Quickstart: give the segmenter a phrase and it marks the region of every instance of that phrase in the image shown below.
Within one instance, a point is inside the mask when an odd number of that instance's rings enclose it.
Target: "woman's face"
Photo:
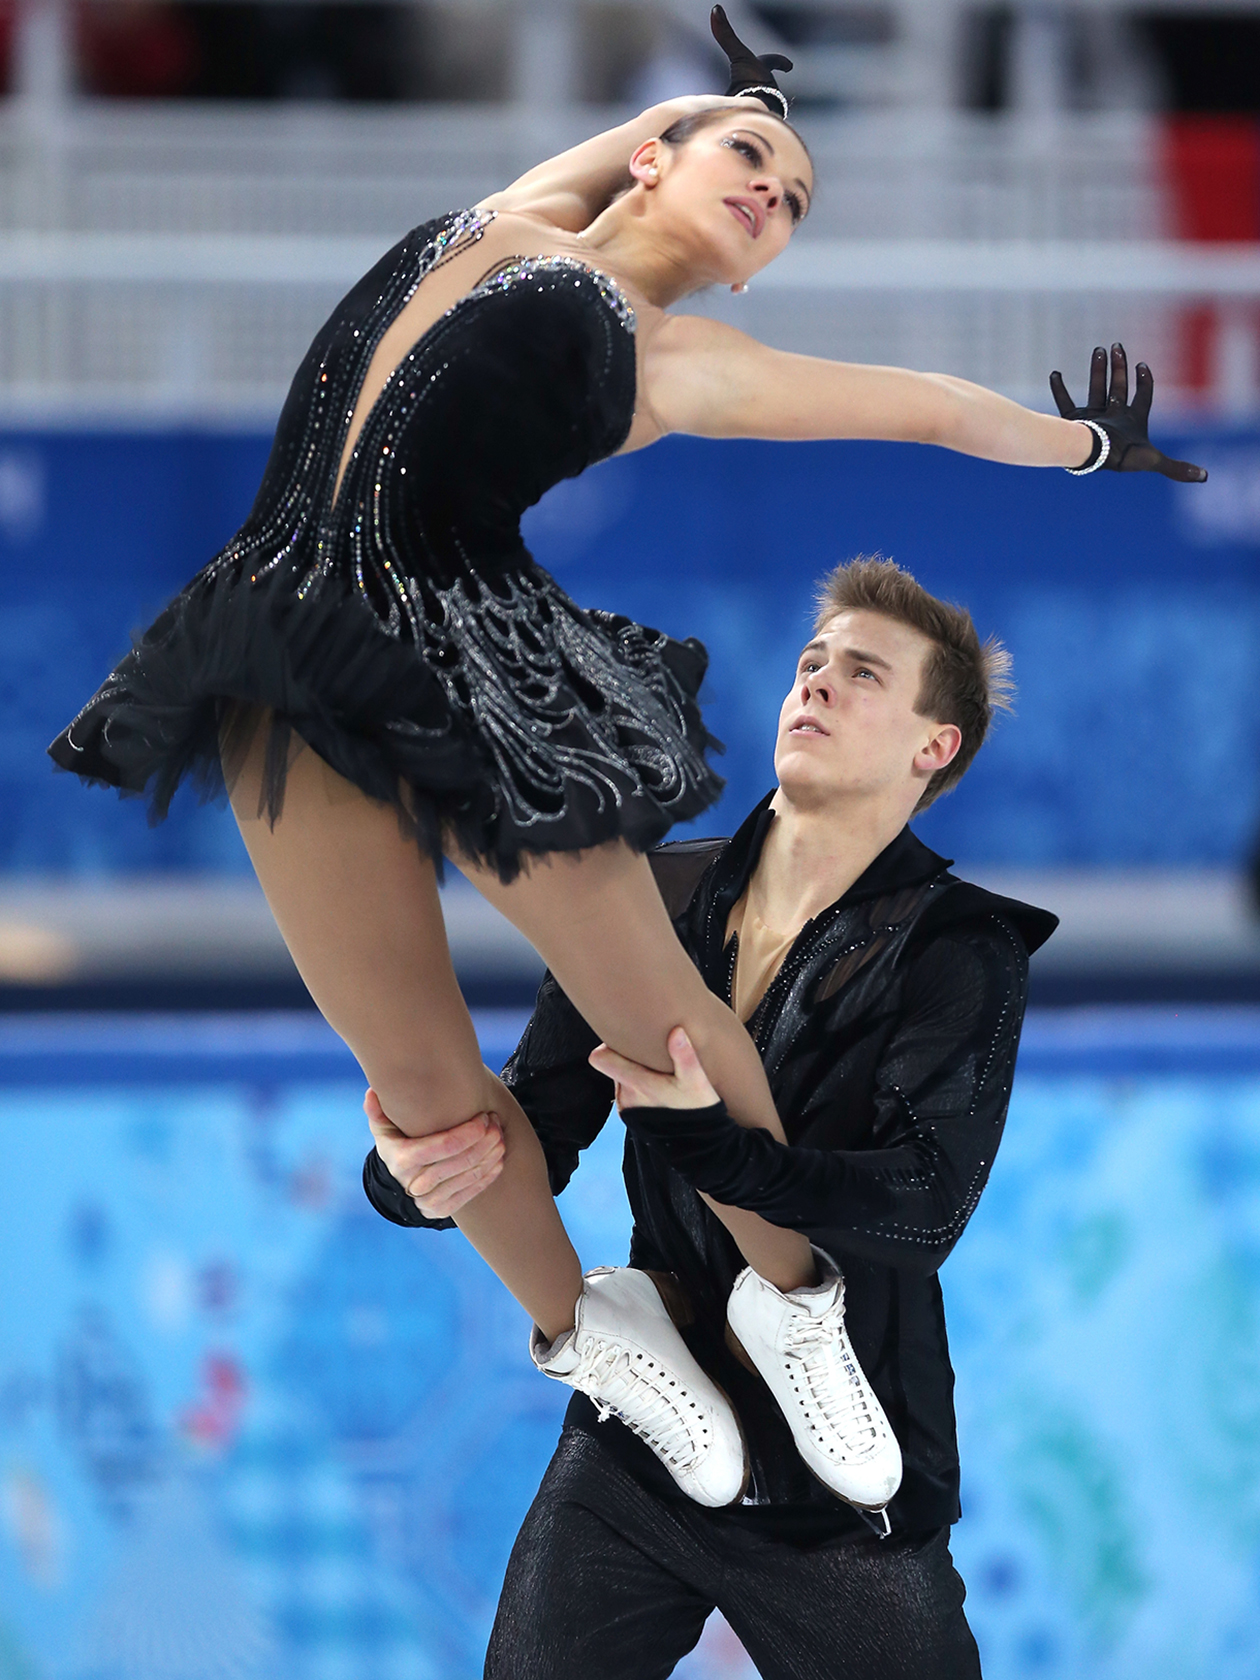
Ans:
[[[748,113],[736,112],[698,132],[680,146],[660,145],[652,159],[658,174],[652,178],[656,214],[664,213],[695,249],[697,265],[705,270],[705,280],[737,284],[748,280],[782,251],[809,209],[814,177],[805,148],[790,129],[749,103]]]

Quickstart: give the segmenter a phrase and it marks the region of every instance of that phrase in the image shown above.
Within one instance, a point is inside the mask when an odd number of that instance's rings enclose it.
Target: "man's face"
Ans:
[[[776,772],[783,791],[799,806],[815,806],[837,798],[904,796],[916,803],[931,773],[954,756],[957,732],[941,744],[941,725],[915,712],[929,641],[913,629],[870,611],[849,611],[835,615],[800,654],[794,685],[782,705],[775,755]]]

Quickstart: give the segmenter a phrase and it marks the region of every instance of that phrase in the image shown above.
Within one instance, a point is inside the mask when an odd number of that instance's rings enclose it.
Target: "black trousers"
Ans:
[[[663,1680],[697,1643],[709,1613],[719,1608],[765,1680],[980,1680],[979,1655],[963,1611],[965,1588],[951,1560],[946,1529],[912,1542],[862,1541],[800,1547],[759,1535],[697,1505],[660,1500],[629,1476],[598,1441],[582,1431],[566,1429],[511,1554],[485,1666],[486,1680]]]

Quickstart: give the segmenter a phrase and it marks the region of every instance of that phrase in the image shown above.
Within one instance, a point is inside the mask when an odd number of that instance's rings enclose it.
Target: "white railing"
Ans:
[[[275,414],[293,367],[336,298],[404,229],[445,208],[474,201],[542,158],[625,112],[462,108],[396,111],[137,108],[76,103],[51,124],[32,124],[19,108],[0,112],[0,417],[222,416],[263,421]],[[1044,403],[1048,368],[1083,369],[1091,345],[1120,337],[1155,366],[1165,403],[1177,368],[1184,307],[1206,302],[1216,310],[1218,371],[1206,394],[1238,412],[1255,406],[1257,253],[1166,244],[1153,129],[1138,116],[1026,121],[900,111],[805,122],[819,177],[814,212],[789,251],[739,300],[713,293],[688,306],[728,319],[773,344],[827,356],[945,370]]]
[[[1208,396],[1236,413],[1255,406],[1256,323],[1260,316],[1260,249],[1115,242],[817,240],[794,246],[740,298],[713,293],[688,306],[738,325],[767,342],[806,353],[948,371],[1044,404],[1048,369],[1061,366],[1080,387],[1091,345],[1120,338],[1155,367],[1166,404],[1178,355],[1179,323],[1188,304],[1211,304],[1219,320],[1220,369]],[[379,242],[360,237],[52,234],[0,234],[0,407],[14,417],[48,418],[120,415],[233,415],[261,421],[274,414],[309,339],[337,297],[379,253]]]
[[[548,111],[501,106],[371,109],[75,103],[53,121],[32,123],[14,102],[0,109],[0,229],[137,232],[395,233],[421,219],[497,190],[536,162],[633,113],[625,109],[571,108]],[[1037,122],[962,113],[875,112],[799,119],[816,161],[818,186],[808,236],[1023,238],[1151,238],[1165,230],[1155,131],[1145,116],[1111,115]]]
[[[996,296],[1141,294],[1150,297],[1252,298],[1260,294],[1260,245],[1196,245],[1167,241],[1106,241],[801,239],[750,284],[759,291]],[[43,233],[0,233],[0,283],[274,286],[347,286],[382,253],[379,240],[361,236],[304,235]]]
[[[1162,412],[1185,407],[1249,418],[1260,405],[1260,247],[1202,247],[1169,242],[1074,241],[822,240],[794,247],[760,276],[746,298],[712,295],[703,309],[781,348],[836,358],[953,373],[1040,407],[1049,406],[1048,373],[1062,368],[1072,390],[1083,392],[1091,346],[1119,340],[1156,370]],[[1205,385],[1190,392],[1177,384],[1185,359],[1186,310],[1205,308],[1210,314],[1204,343],[1209,364]]]

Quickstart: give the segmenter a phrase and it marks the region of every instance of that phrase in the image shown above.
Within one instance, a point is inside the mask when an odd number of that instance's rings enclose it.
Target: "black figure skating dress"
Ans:
[[[363,424],[335,502],[334,485],[355,403],[377,344],[428,273],[479,240],[494,213],[463,211],[416,228],[349,292],[315,340],[290,388],[257,500],[243,528],[162,614],[50,750],[58,765],[131,794],[148,793],[157,818],[188,775],[211,794],[223,790],[219,732],[240,702],[273,710],[265,793],[273,819],[281,807],[292,730],[370,797],[397,806],[435,858],[446,840],[512,878],[523,854],[580,849],[621,836],[640,851],[714,801],[722,784],[704,760],[710,746],[695,699],[707,658],[697,641],[678,642],[617,616],[578,608],[523,547],[519,518],[551,486],[615,452],[626,439],[635,409],[635,314],[618,285],[597,270],[562,255],[512,259],[489,274],[422,335],[393,374]]]

